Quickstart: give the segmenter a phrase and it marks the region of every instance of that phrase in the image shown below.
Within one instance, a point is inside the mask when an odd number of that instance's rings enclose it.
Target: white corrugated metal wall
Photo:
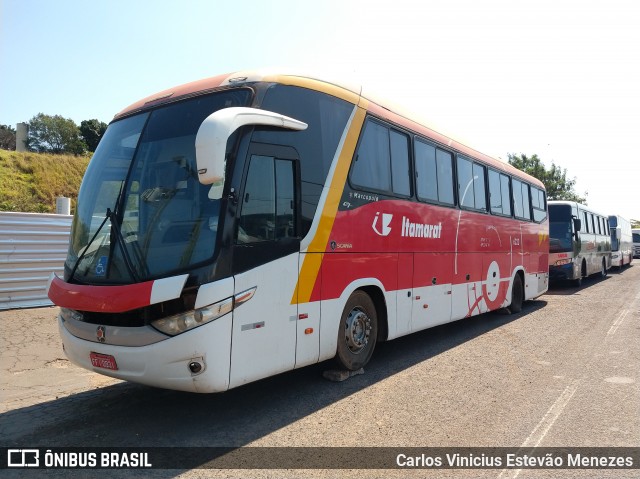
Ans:
[[[64,263],[67,253],[72,216],[51,214],[0,212],[0,310],[52,305],[46,294],[47,282],[52,271],[62,276]]]

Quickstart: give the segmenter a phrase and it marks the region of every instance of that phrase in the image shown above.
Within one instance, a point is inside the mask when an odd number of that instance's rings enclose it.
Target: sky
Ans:
[[[238,2],[207,0],[0,0],[0,124],[15,126],[40,113],[74,119],[75,123],[95,118],[108,123],[118,111],[144,97],[176,85],[237,70],[269,68],[307,70],[365,85],[366,89],[416,114],[436,129],[506,162],[509,154],[538,155],[548,168],[553,163],[567,170],[567,177],[576,179],[575,192],[586,197],[589,205],[602,213],[640,219],[640,146],[640,1],[540,0],[535,2],[484,0],[407,1],[349,0],[245,0]]]

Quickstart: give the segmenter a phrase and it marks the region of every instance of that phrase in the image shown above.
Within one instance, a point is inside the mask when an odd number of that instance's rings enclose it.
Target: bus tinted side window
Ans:
[[[475,200],[474,201],[473,180],[472,163],[468,160],[458,156],[457,161],[458,194],[460,207],[474,208]]]
[[[438,180],[436,166],[436,148],[416,139],[415,146],[415,163],[417,182],[417,195],[419,199],[430,201],[438,201]]]
[[[294,165],[292,161],[276,159],[272,157],[255,155],[251,157],[242,204],[237,243],[242,244],[264,241],[272,241],[295,236],[295,218]]]
[[[460,203],[461,207],[471,208],[482,211],[486,211],[485,167],[461,156],[458,156],[457,160],[458,188]]]
[[[588,220],[588,216],[587,212],[583,212],[583,219],[584,217],[583,226],[583,231],[588,233],[591,232],[590,227],[589,221]]]
[[[528,219],[526,220],[531,220],[531,216],[529,190],[529,185],[525,183],[522,183],[522,188],[523,210],[523,218]]]
[[[391,130],[390,135],[391,162],[392,184],[392,191],[403,196],[411,196],[409,160],[409,138],[404,134]]]
[[[455,203],[453,189],[453,173],[452,160],[453,162],[452,154],[446,151],[437,148],[436,154],[436,158],[438,181],[438,197],[440,202],[452,205],[456,204]]]
[[[542,222],[547,216],[545,197],[544,191],[541,190],[535,187],[531,187],[531,197],[533,212],[533,217],[534,221],[538,222]]]
[[[417,138],[414,144],[415,152],[415,159],[417,183],[417,197],[422,200],[437,202],[454,205],[453,184],[452,155],[448,152],[439,149]]]
[[[514,179],[512,182],[513,189],[513,193],[514,215],[518,218],[524,218],[523,208],[522,189],[522,183],[519,181]]]
[[[409,138],[405,135],[373,121],[367,121],[353,164],[351,174],[351,181],[355,186],[387,192],[392,192],[404,196],[411,196],[409,165]]]
[[[485,174],[485,167],[479,164],[475,163],[473,165],[473,180],[474,186],[475,208],[479,210],[486,210],[486,197]]]
[[[389,132],[386,127],[375,122],[369,121],[365,126],[362,138],[356,154],[351,173],[351,179],[354,185],[367,188],[383,191],[389,191],[391,188],[389,169],[390,161],[389,138]]]
[[[511,207],[510,182],[510,177],[500,173],[501,192],[502,196],[502,202],[503,214],[510,216],[512,215]]]
[[[511,204],[509,184],[509,177],[490,169],[488,173],[489,183],[490,209],[492,213],[502,215],[511,216]]]
[[[503,214],[502,196],[501,189],[500,177],[499,173],[493,170],[489,170],[488,176],[489,182],[490,211],[495,214]]]

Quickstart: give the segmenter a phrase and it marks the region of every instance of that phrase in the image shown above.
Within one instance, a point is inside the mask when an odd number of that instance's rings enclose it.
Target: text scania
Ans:
[[[412,222],[407,218],[403,216],[401,234],[402,237],[432,238],[437,239],[441,237],[442,229],[442,223],[435,224],[415,223]]]

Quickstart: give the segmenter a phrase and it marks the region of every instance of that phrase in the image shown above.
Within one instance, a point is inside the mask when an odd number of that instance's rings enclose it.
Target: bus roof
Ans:
[[[578,207],[582,210],[608,218],[609,216],[597,210],[595,210],[591,207],[574,201],[564,200],[549,200],[547,204],[550,207],[556,205],[561,205],[574,206]]]
[[[463,142],[441,132],[430,126],[423,120],[418,120],[415,114],[406,112],[403,108],[381,99],[361,85],[354,83],[321,79],[319,75],[304,73],[290,73],[261,71],[241,71],[224,74],[188,83],[164,90],[132,104],[115,115],[114,120],[116,120],[142,110],[196,95],[211,92],[224,87],[230,87],[259,82],[270,82],[303,87],[324,92],[365,108],[371,113],[439,143],[446,147],[480,160],[493,168],[521,178],[544,190],[543,182],[502,161],[480,152]]]

